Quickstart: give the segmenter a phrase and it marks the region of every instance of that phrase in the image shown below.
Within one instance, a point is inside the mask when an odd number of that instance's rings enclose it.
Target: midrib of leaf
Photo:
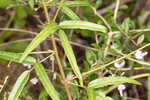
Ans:
[[[6,60],[17,62],[19,62],[20,58],[22,55],[23,54],[11,52],[4,51],[0,51],[0,58]],[[32,64],[36,63],[36,61],[33,57],[29,56],[27,57],[26,58],[23,62],[24,63],[28,64]]]
[[[89,6],[90,4],[88,2],[84,1],[66,1],[64,4],[64,5],[69,7],[76,6]]]
[[[75,56],[71,54],[74,54],[73,51],[71,48],[65,49],[68,54],[68,58],[71,58],[71,59],[69,59],[71,63],[70,63],[72,67],[73,66],[73,69],[74,69],[75,73],[78,73],[77,70],[79,71],[78,69],[76,69],[78,66],[77,66],[77,62],[76,62]],[[68,45],[68,43],[65,42],[69,42],[64,40],[63,38],[62,41],[63,41],[63,43],[66,43],[66,44],[64,44],[67,47],[71,45]],[[77,74],[77,77],[81,77]],[[70,52],[69,54],[68,52]],[[64,37],[63,37],[64,38]]]
[[[70,45],[69,44],[67,37],[62,29],[61,31],[60,29],[59,33],[60,39],[65,52],[65,54],[66,54],[69,61],[71,65],[71,67],[72,67],[75,74],[79,79],[80,80],[80,84],[83,85],[83,83],[81,82],[83,82],[81,74],[79,68],[77,64],[76,59],[74,55],[73,51]]]
[[[106,33],[107,29],[103,26],[98,24],[93,23],[84,21],[63,21],[65,22],[61,22],[59,25],[60,27],[66,29],[64,28],[69,28],[67,29],[71,28],[69,29],[73,28],[86,29],[94,31],[100,31]]]
[[[40,63],[37,63],[35,64],[35,68],[37,70],[38,75],[42,83],[43,83],[43,85],[47,91],[50,97],[52,97],[53,100],[60,100],[59,98],[56,97],[56,94],[58,95],[58,94],[51,83],[42,65]],[[42,66],[42,68],[39,67]],[[53,92],[55,92],[54,94]],[[43,74],[42,74],[43,73]],[[55,97],[56,97],[56,98]]]
[[[69,8],[65,6],[62,6],[62,11],[69,17],[71,18],[69,19],[76,20],[80,20],[80,18]]]
[[[23,79],[25,80],[21,82],[21,84],[26,83],[28,78],[29,78],[29,74]],[[19,92],[19,90],[17,91],[15,96],[17,96],[17,95]],[[19,86],[22,87],[22,85]],[[23,91],[23,88],[22,89]]]
[[[8,100],[17,100],[18,97],[19,97],[20,94],[23,89],[24,86],[25,86],[26,82],[27,82],[30,75],[30,71],[25,71],[25,72],[23,72],[23,74],[21,74],[21,76],[17,79],[17,82],[15,84],[9,96]],[[17,87],[17,90],[15,89],[16,88],[16,85],[18,86],[17,83],[19,84],[19,87]],[[23,83],[25,83],[23,84]],[[20,79],[21,78],[21,79]],[[20,84],[19,83],[20,83]]]
[[[88,86],[90,88],[94,88],[103,87],[109,85],[119,84],[126,83],[131,83],[139,85],[141,85],[141,83],[137,81],[130,78],[124,77],[105,77],[101,79],[96,79],[90,82]]]

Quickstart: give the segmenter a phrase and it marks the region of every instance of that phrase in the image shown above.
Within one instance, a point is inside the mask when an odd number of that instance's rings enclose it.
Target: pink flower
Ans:
[[[29,70],[31,67],[31,65],[29,64],[23,64],[25,68],[26,66]]]
[[[137,50],[139,51],[136,51],[135,55],[136,59],[143,59],[145,55],[146,56],[148,53],[149,52],[144,52]]]
[[[123,62],[115,62],[114,65],[116,68],[119,68],[124,66],[125,65],[125,61],[121,61]]]
[[[123,96],[123,92],[126,88],[125,85],[121,84],[118,86],[118,89],[120,96]]]
[[[31,79],[30,82],[34,85],[36,85],[38,83],[38,79],[35,77]]]

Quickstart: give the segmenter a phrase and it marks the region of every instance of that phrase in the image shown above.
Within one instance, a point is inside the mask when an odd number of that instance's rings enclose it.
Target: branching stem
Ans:
[[[60,72],[64,82],[66,93],[67,91],[68,100],[72,100],[71,95],[69,90],[68,81],[66,80],[62,65],[61,64],[57,49],[57,45],[56,44],[54,35],[51,36],[53,48],[54,49],[56,58]],[[45,5],[45,2],[46,1],[42,0],[43,5],[45,9],[44,11],[45,11],[46,18],[48,23],[50,23],[49,16],[48,18],[48,13],[47,9]],[[56,19],[61,7],[61,5],[63,1],[63,0],[60,1],[60,6],[58,8],[54,17],[52,21],[55,22]]]

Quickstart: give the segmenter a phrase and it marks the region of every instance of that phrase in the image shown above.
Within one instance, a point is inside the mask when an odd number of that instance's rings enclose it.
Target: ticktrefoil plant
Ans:
[[[150,31],[149,29],[135,29],[140,27],[134,23],[137,23],[130,18],[130,13],[134,2],[129,5],[123,5],[121,0],[116,0],[114,8],[110,9],[103,9],[107,5],[113,3],[112,1],[104,1],[100,0],[94,1],[70,1],[32,0],[23,0],[11,1],[8,2],[0,3],[0,7],[7,9],[16,9],[16,14],[13,15],[12,20],[14,23],[14,28],[6,30],[12,31],[30,33],[36,36],[30,40],[29,44],[27,43],[25,48],[21,52],[17,51],[13,52],[9,49],[0,50],[0,58],[4,60],[21,64],[26,71],[22,72],[10,90],[8,100],[13,100],[22,99],[22,94],[30,94],[30,89],[24,90],[27,88],[38,87],[38,96],[36,97],[29,95],[28,96],[34,99],[44,100],[48,100],[47,96],[53,100],[116,100],[120,98],[118,95],[115,99],[115,95],[119,94],[122,98],[124,91],[128,92],[127,84],[143,85],[140,81],[136,81],[137,78],[141,78],[149,76],[149,74],[143,71],[142,74],[135,73],[137,70],[146,69],[150,59],[148,58],[150,42],[143,34]],[[28,15],[33,15],[32,17],[37,19],[38,23],[42,24],[36,26],[39,28],[35,32],[19,29],[13,29],[16,28],[27,27],[25,19]],[[42,19],[33,14],[36,14],[40,12],[42,9]],[[3,32],[2,38],[7,37]],[[128,17],[122,18],[123,15],[127,15]],[[26,19],[30,21],[30,16]],[[116,87],[118,91],[114,90]],[[26,29],[32,29],[31,27]],[[46,48],[46,51],[42,50]],[[128,11],[128,7],[130,8]],[[32,77],[30,80],[30,76]],[[37,55],[30,55],[35,54]]]

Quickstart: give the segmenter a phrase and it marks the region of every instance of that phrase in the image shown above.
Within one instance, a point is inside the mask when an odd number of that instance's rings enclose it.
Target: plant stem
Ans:
[[[69,90],[68,81],[66,80],[62,65],[61,64],[57,49],[57,45],[56,44],[54,35],[51,36],[53,48],[54,49],[56,58],[60,72],[64,82],[66,93],[67,91],[68,100],[72,100],[71,95]],[[50,21],[48,17],[48,13],[47,9],[45,5],[45,2],[46,1],[42,0],[43,5],[45,9],[44,11],[45,11],[46,18],[48,23],[50,23]],[[61,2],[62,4],[63,0],[60,1],[60,6],[59,6],[53,19],[53,22],[55,22],[55,20],[59,12],[61,7]]]
[[[82,76],[84,76],[97,71],[99,70],[107,67],[114,63],[126,58],[135,53],[136,51],[141,50],[149,46],[150,46],[150,43],[147,44],[136,50],[126,55],[124,55],[124,56],[110,62],[104,65],[98,67],[94,69],[89,71],[82,74]],[[67,80],[73,80],[77,78],[78,77],[72,77]]]

